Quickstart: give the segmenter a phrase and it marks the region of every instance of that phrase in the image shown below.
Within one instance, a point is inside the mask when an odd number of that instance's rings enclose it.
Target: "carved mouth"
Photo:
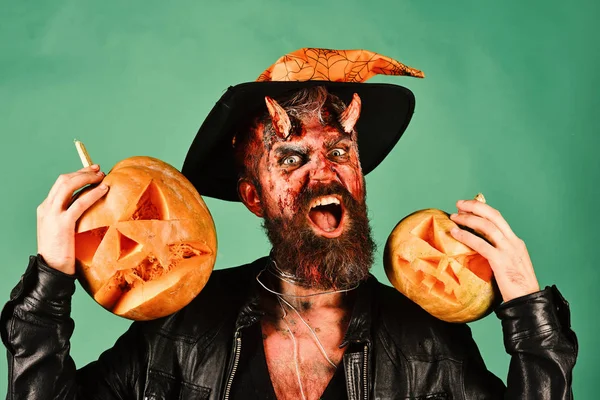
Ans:
[[[345,211],[340,198],[336,195],[329,195],[319,197],[313,200],[308,215],[308,219],[310,222],[314,231],[319,235],[329,238],[334,238],[339,236],[343,230],[343,223],[345,220]]]

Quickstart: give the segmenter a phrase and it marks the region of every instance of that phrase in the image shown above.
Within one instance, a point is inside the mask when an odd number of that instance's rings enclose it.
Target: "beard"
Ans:
[[[371,267],[376,246],[372,238],[365,199],[357,200],[339,183],[306,187],[298,196],[293,207],[294,211],[292,218],[286,219],[269,215],[269,211],[265,210],[263,226],[273,247],[271,255],[275,260],[279,269],[294,275],[300,286],[322,290],[351,288],[367,278]],[[339,195],[346,214],[346,225],[341,235],[334,238],[328,238],[317,235],[311,227],[308,218],[311,201],[317,197],[326,195]]]

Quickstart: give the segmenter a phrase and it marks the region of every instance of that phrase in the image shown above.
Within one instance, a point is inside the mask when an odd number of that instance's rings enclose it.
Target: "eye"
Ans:
[[[334,148],[336,149],[331,150],[331,152],[329,153],[331,157],[337,158],[346,156],[347,154],[347,153],[344,149],[338,148]]]
[[[299,164],[301,160],[300,156],[296,155],[291,155],[286,157],[280,162],[284,165],[287,166],[294,166]]]

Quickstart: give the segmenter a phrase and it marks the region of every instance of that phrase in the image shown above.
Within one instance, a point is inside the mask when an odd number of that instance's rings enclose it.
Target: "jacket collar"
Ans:
[[[372,319],[372,314],[371,310],[372,306],[373,288],[375,287],[376,279],[373,275],[369,275],[368,279],[360,284],[355,290],[356,295],[349,325],[340,347],[344,347],[353,343],[366,343],[370,342],[370,334]],[[268,263],[273,261],[268,257],[264,257],[255,261],[249,266],[248,287],[244,301],[237,316],[235,325],[236,335],[241,330],[250,326],[259,321],[261,317],[265,314],[260,308],[260,296],[265,290],[260,286],[256,279],[257,275],[262,271],[267,268]]]
[[[350,323],[340,347],[344,347],[352,343],[366,343],[370,342],[370,335],[372,319],[372,315],[373,287],[374,287],[373,282],[377,280],[374,276],[369,275],[368,279],[360,284],[356,291],[355,301],[351,315]]]
[[[237,316],[235,324],[235,331],[237,337],[239,331],[252,325],[259,321],[261,317],[265,314],[260,307],[260,287],[256,279],[259,273],[266,268],[269,258],[267,257],[263,257],[253,262],[249,267],[248,275],[246,277],[248,291],[247,289],[244,300]]]

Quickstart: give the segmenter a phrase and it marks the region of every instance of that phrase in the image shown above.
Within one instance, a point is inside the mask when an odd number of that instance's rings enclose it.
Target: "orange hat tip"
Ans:
[[[280,58],[260,75],[257,81],[306,81],[317,80],[337,82],[355,82],[362,83],[376,75],[400,75],[424,78],[424,72],[408,66],[392,58],[367,50],[338,50],[318,48],[301,48]]]

